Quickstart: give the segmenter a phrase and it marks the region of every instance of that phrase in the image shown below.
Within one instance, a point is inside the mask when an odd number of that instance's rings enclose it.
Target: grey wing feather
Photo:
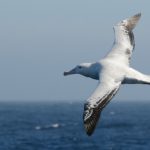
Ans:
[[[102,110],[109,102],[113,97],[115,95],[119,88],[119,86],[118,86],[113,89],[104,94],[103,97],[99,98],[101,97],[98,97],[95,104],[93,104],[95,105],[91,104],[92,99],[91,98],[89,102],[85,103],[84,108],[83,121],[84,119],[84,125],[86,132],[89,136],[93,134],[91,133],[93,133],[99,119],[100,115],[100,114]]]
[[[132,31],[135,27],[141,16],[141,13],[139,13],[129,18],[124,21],[123,22],[124,26],[128,29],[126,30]]]
[[[116,25],[114,26],[115,36],[115,41],[114,45],[112,49],[107,56],[110,57],[117,57],[115,58],[119,57],[123,59],[122,60],[126,61],[124,62],[128,64],[128,63],[131,57],[132,53],[133,50],[135,46],[134,35],[132,30],[134,29],[139,20],[141,16],[140,12],[139,14],[137,14],[131,17],[120,22]]]

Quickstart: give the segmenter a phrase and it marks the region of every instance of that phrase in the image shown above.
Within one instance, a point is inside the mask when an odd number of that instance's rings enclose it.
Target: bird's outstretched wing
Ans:
[[[132,31],[135,27],[141,16],[141,13],[140,13],[138,14],[137,14],[131,17],[120,22],[116,25],[114,26],[115,38],[114,44],[112,49],[108,54],[106,57],[114,57],[118,59],[120,59],[126,63],[127,64],[129,64],[129,61],[131,57],[132,53],[133,50],[135,46],[134,35]]]
[[[113,97],[117,92],[124,78],[125,73],[124,72],[123,68],[121,67],[124,64],[129,65],[129,61],[133,50],[135,45],[134,40],[134,36],[132,31],[136,25],[141,16],[141,14],[137,14],[133,16],[120,22],[115,26],[114,25],[115,36],[115,40],[114,45],[112,49],[108,54],[101,62],[102,64],[102,68],[99,79],[100,79],[99,84],[95,91],[94,92],[90,97],[85,104],[84,108],[84,112],[83,116],[84,124],[85,129],[88,135],[91,135],[93,132],[99,119],[101,111],[108,103]],[[121,63],[122,65],[118,65]]]
[[[95,128],[100,116],[100,114],[102,110],[108,103],[111,100],[118,90],[121,84],[121,81],[116,81],[112,78],[108,83],[107,78],[102,78],[98,86],[94,92],[88,99],[87,101],[84,105],[84,111],[83,115],[84,125],[86,132],[89,136],[92,134]]]

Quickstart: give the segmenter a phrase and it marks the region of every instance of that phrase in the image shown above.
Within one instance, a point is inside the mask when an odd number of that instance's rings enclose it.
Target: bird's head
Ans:
[[[78,65],[74,68],[69,71],[65,71],[64,74],[64,76],[75,74],[80,74],[86,76],[88,76],[91,65],[91,63],[83,63],[79,65]]]
[[[65,72],[64,71],[64,76],[75,74],[79,74],[87,77],[91,77],[90,78],[98,80],[99,79],[99,75],[100,65],[99,63],[83,63],[81,64],[76,66],[76,67],[69,71]]]

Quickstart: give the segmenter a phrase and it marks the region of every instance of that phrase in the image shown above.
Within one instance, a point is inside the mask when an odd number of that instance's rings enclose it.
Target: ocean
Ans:
[[[142,102],[142,99],[141,102],[113,102],[113,101],[108,104],[102,113],[100,118],[99,123],[93,135],[89,137],[86,134],[83,127],[82,115],[83,113],[83,103],[73,102],[74,103],[62,102],[0,102],[0,150],[86,150],[150,150],[150,102]]]

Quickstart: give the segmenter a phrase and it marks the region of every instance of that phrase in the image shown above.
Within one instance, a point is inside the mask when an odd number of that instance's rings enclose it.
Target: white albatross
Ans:
[[[72,71],[64,72],[64,75],[78,74],[98,80],[99,80],[99,83],[96,89],[93,93],[87,100],[87,101],[84,106],[84,111],[83,115],[84,125],[86,132],[89,136],[92,135],[93,132],[96,126],[100,116],[101,112],[103,109],[109,102],[114,96],[117,92],[122,84],[150,84],[150,76],[148,75],[143,74],[129,66],[132,53],[133,50],[135,46],[134,37],[132,30],[133,30],[139,20],[141,16],[141,14],[140,13],[131,17],[120,22],[114,26],[115,36],[115,41],[111,51],[102,59],[101,60],[94,63],[83,63],[79,65],[77,65],[74,69],[70,70]]]

